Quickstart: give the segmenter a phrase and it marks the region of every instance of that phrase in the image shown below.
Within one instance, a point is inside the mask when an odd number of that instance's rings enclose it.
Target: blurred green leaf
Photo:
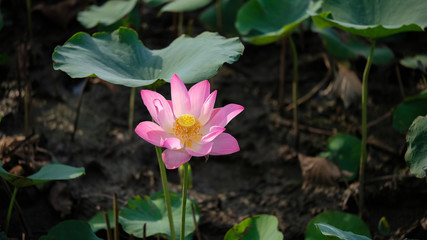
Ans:
[[[97,25],[97,30],[100,32],[112,32],[116,30],[121,27],[128,27],[138,31],[138,30],[140,26],[140,19],[138,7],[134,7],[127,15],[116,22],[112,24],[107,26],[102,24]]]
[[[100,212],[97,214],[88,221],[90,222],[88,222],[93,232],[95,232],[102,229],[107,229],[106,220],[105,222],[104,212]],[[113,210],[108,210],[110,211],[107,211],[109,223],[110,227],[113,228],[114,226],[114,214]]]
[[[414,31],[422,31],[427,25],[427,5],[424,0],[386,0],[388,1],[374,0],[342,1],[343,0],[324,0],[322,7],[322,13],[318,14],[312,14],[314,23],[320,28],[331,27],[337,27],[345,31],[368,38],[375,39],[384,37],[401,32]]]
[[[309,17],[308,11],[313,12],[317,11],[320,7],[322,1],[302,0],[295,1],[291,0],[279,0],[275,1],[267,0],[249,0],[238,10],[237,19],[235,25],[240,34],[243,35],[244,40],[257,45],[262,45],[274,42],[291,34],[300,23]]]
[[[222,27],[221,32],[218,27],[217,16],[217,6],[218,2],[203,11],[199,16],[200,20],[209,31],[213,31],[220,32],[228,36],[237,36],[238,34],[236,27],[235,29],[235,24],[238,11],[243,4],[243,0],[220,0],[222,8],[221,12],[222,14],[221,19]]]
[[[380,234],[385,236],[389,234],[390,232],[390,226],[388,222],[385,217],[382,217],[379,221],[378,225],[378,229],[380,233]]]
[[[0,65],[6,65],[10,63],[10,59],[8,55],[4,53],[0,53]]]
[[[345,170],[354,174],[346,180],[350,181],[356,178],[358,172],[360,161],[361,141],[357,137],[347,134],[339,134],[329,138],[326,149],[327,153],[326,157],[328,157],[331,162],[338,165],[341,170]]]
[[[427,173],[427,117],[419,116],[413,122],[409,129],[407,137],[407,141],[408,145],[407,150],[405,154],[405,159],[410,170],[415,176],[421,178],[426,177]]]
[[[406,57],[400,60],[400,64],[408,68],[417,69],[419,68],[418,61],[419,61],[425,66],[427,66],[427,54],[420,54],[422,55],[418,55],[411,57]]]
[[[193,83],[208,79],[216,74],[223,63],[233,63],[242,55],[244,47],[238,38],[227,39],[215,33],[205,32],[194,38],[183,35],[172,42],[168,47],[158,50],[148,50],[139,40],[137,34],[134,30],[122,27],[112,33],[97,33],[92,36],[81,32],[74,35],[62,46],[56,47],[52,56],[55,70],[62,70],[73,78],[80,78],[92,76],[96,76],[106,81],[131,87],[149,86],[159,80],[169,81],[173,74],[177,74],[185,83]]]
[[[84,27],[89,28],[95,27],[96,25],[101,24],[107,26],[115,23],[133,10],[138,0],[110,0],[106,2],[101,6],[92,5],[87,9],[83,11],[78,13],[77,19]]]
[[[180,12],[193,11],[198,9],[204,7],[209,4],[212,0],[173,0],[161,8],[160,12]]]
[[[416,117],[423,116],[427,115],[427,91],[422,91],[419,95],[408,97],[401,103],[398,105],[393,114],[393,127],[397,130],[404,134],[405,134]]]
[[[8,240],[8,238],[5,232],[0,232],[0,240]]]
[[[144,0],[144,2],[148,4],[149,7],[156,7],[165,3],[169,2],[171,0]]]
[[[319,224],[315,224],[316,226],[324,236],[328,237],[328,239],[332,239],[349,240],[370,240],[372,239],[361,235],[355,234],[352,232],[347,231],[343,231],[331,225],[322,223],[317,223]]]
[[[331,225],[336,228],[343,230],[341,231],[353,232],[353,233],[369,237],[371,237],[369,229],[362,219],[355,215],[338,211],[326,211],[311,219],[307,226],[305,233],[305,240],[326,240],[330,239],[325,236],[316,228],[315,224],[321,223],[325,223]]]
[[[40,237],[40,240],[97,240],[103,240],[97,237],[90,227],[89,224],[83,221],[73,220],[67,220],[58,224],[49,231],[47,235]]]
[[[370,53],[370,45],[347,33],[345,33],[345,40],[334,28],[326,28],[320,29],[313,24],[312,26],[312,30],[320,35],[327,50],[332,56],[341,60],[354,59],[360,56],[362,56],[367,59]],[[381,65],[385,65],[391,62],[394,57],[393,53],[388,47],[384,46],[376,46],[374,52],[373,64]]]
[[[163,192],[159,192],[149,197],[147,196],[143,198],[138,196],[133,199],[129,199],[127,204],[120,213],[120,222],[124,231],[137,237],[141,238],[143,234],[143,227],[146,223],[146,236],[152,236],[157,234],[161,234],[170,237],[170,231],[167,211],[166,209]],[[199,219],[199,211],[196,203],[187,197],[186,214],[186,223],[185,227],[186,239],[192,239],[192,235],[195,229],[191,207],[193,204],[197,223]],[[175,226],[180,226],[181,224],[181,194],[170,192],[172,213]],[[180,237],[180,228],[176,227],[175,232],[176,236]]]
[[[242,240],[283,240],[283,235],[278,229],[278,221],[276,217],[271,215],[258,215],[256,216],[247,218],[238,224],[234,226],[225,234],[224,240],[233,240],[237,239]]]
[[[80,176],[85,173],[84,167],[77,168],[61,164],[50,164],[44,166],[37,172],[27,177],[19,176],[14,175],[9,173],[4,169],[0,165],[0,176],[9,182],[13,185],[18,188],[30,186],[35,185],[39,185],[49,181],[56,180],[67,180],[76,178]]]

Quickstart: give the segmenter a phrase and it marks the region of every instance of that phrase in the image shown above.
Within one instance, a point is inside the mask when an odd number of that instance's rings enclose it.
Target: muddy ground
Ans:
[[[33,42],[22,48],[28,37],[24,1],[3,1],[1,7],[5,26],[0,32],[0,52],[8,55],[11,61],[0,66],[0,112],[2,116],[0,127],[0,137],[24,135],[24,85],[31,83],[30,134],[40,135],[39,146],[49,151],[60,163],[85,167],[86,175],[71,181],[50,183],[41,188],[31,187],[20,190],[17,197],[27,223],[32,232],[32,239],[37,239],[60,221],[67,219],[89,220],[98,211],[112,208],[112,194],[117,193],[121,207],[134,195],[148,195],[162,189],[154,148],[133,133],[129,137],[127,120],[128,114],[129,89],[122,86],[113,86],[90,80],[84,95],[77,129],[73,142],[71,138],[82,79],[72,79],[63,72],[53,70],[51,57],[54,47],[62,44],[77,31],[95,32],[86,30],[71,15],[69,23],[63,24],[51,14],[36,9],[33,13]],[[287,239],[304,239],[305,227],[311,218],[326,210],[341,210],[352,213],[359,212],[355,203],[348,195],[349,189],[343,182],[332,186],[311,186],[302,190],[303,180],[292,133],[292,111],[284,110],[291,101],[292,66],[289,52],[287,57],[284,107],[278,105],[280,43],[254,47],[245,43],[245,53],[234,65],[224,65],[216,76],[211,79],[212,89],[218,89],[217,108],[231,102],[243,105],[246,109],[227,126],[227,131],[238,139],[242,151],[232,155],[210,157],[207,163],[204,158],[193,158],[191,162],[193,173],[193,186],[188,195],[198,203],[200,210],[200,231],[203,239],[222,239],[228,229],[247,217],[259,214],[272,214],[279,219],[279,228]],[[427,239],[426,223],[427,211],[426,203],[427,193],[425,180],[415,178],[408,172],[403,156],[405,149],[405,136],[393,129],[391,116],[381,118],[403,100],[395,68],[399,68],[405,94],[409,96],[421,91],[419,72],[402,68],[396,61],[386,66],[372,66],[369,87],[368,122],[377,122],[368,129],[370,139],[366,183],[366,210],[364,218],[371,230],[374,239],[397,239],[410,238]],[[348,133],[360,137],[360,105],[358,101],[347,109],[339,98],[331,95],[325,96],[319,90],[306,102],[300,105],[300,135],[298,152],[312,157],[324,151],[328,138],[336,133]],[[324,58],[325,50],[318,35],[308,30],[294,35],[299,54],[300,77],[299,94],[304,95],[326,76],[328,80],[322,90],[333,80],[333,72],[329,77]],[[153,9],[142,9],[143,22],[140,36],[145,45],[152,49],[165,47],[173,40],[172,15],[166,14],[159,18]],[[425,32],[402,35],[401,41],[387,43],[398,59],[404,56],[427,51]],[[0,226],[4,226],[9,199],[4,185],[0,186]],[[150,118],[141,99],[136,97],[134,125]],[[377,229],[378,220],[385,215],[391,226],[391,234],[387,237],[380,236]],[[12,219],[10,236],[19,237],[24,230],[16,214]],[[168,171],[169,184],[172,190],[180,192],[178,171]],[[361,77],[366,59],[360,58],[352,61],[352,69]],[[168,84],[158,90],[169,97]],[[195,34],[204,30],[196,21],[194,28]],[[33,1],[33,7],[40,3],[51,4],[55,1]],[[27,65],[17,64],[27,57]],[[79,10],[79,4],[69,9]]]

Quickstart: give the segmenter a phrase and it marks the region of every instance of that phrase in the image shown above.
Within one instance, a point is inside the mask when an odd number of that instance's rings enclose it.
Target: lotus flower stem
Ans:
[[[289,36],[289,41],[291,46],[293,59],[293,77],[292,88],[293,106],[294,104],[293,113],[293,124],[295,141],[294,144],[295,149],[297,152],[298,146],[298,101],[298,57],[296,47],[293,40],[291,36]]]
[[[182,187],[182,197],[181,216],[181,225],[180,240],[184,240],[185,238],[185,219],[186,209],[187,191],[189,179],[189,164],[188,162],[183,165],[184,166],[184,170],[183,175],[184,175],[184,179]]]
[[[10,221],[11,216],[13,207],[17,193],[18,189],[19,188],[15,187],[14,188],[11,198],[8,211],[7,215],[5,231],[6,235],[7,235],[9,227]]]
[[[167,179],[165,166],[162,157],[162,151],[161,147],[155,146],[157,156],[160,170],[162,183],[163,187],[165,201],[167,209],[169,224],[170,225],[171,239],[176,239],[175,237],[175,233],[173,219],[172,214],[170,197],[169,192]]]
[[[134,114],[135,96],[136,88],[134,87],[132,87],[130,91],[129,106],[129,117],[128,121],[129,131],[129,136],[132,136],[133,130],[134,130],[133,127]]]
[[[372,63],[375,45],[376,41],[373,40],[371,45],[370,54],[367,61],[363,75],[362,84],[362,131],[361,152],[361,156],[359,174],[359,215],[362,216],[364,205],[364,176],[365,168],[367,157],[367,111],[368,89],[368,77]]]

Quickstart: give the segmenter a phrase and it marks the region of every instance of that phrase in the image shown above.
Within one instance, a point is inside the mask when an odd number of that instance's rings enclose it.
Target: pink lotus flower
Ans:
[[[155,122],[147,121],[142,122],[136,127],[135,132],[143,139],[154,145],[165,148],[162,155],[166,168],[170,169],[174,169],[189,161],[192,156],[199,157],[209,155],[223,155],[235,153],[240,150],[237,140],[228,133],[224,133],[226,124],[245,109],[241,106],[236,104],[229,104],[221,108],[214,108],[217,92],[210,93],[210,85],[207,80],[197,83],[187,91],[186,87],[176,74],[170,79],[172,101],[166,100],[163,96],[155,92],[148,90],[141,90],[142,99],[150,114]]]

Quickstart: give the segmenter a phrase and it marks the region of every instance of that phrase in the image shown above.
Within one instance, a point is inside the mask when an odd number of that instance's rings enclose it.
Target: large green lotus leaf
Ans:
[[[0,240],[8,240],[8,238],[5,232],[0,232]]]
[[[88,222],[92,230],[93,231],[95,232],[102,229],[107,229],[106,220],[105,222],[104,212],[100,212],[97,214],[88,221],[90,222]],[[109,210],[107,213],[110,227],[113,228],[114,226],[114,214],[113,210]]]
[[[325,223],[342,230],[351,232],[368,237],[371,237],[370,232],[368,227],[363,220],[359,217],[353,214],[336,211],[326,211],[322,213],[311,219],[307,226],[305,233],[305,240],[328,240],[329,238],[325,236],[316,228],[315,224],[321,223]]]
[[[313,24],[312,31],[316,32],[320,35],[327,50],[333,57],[343,60],[351,59],[355,59],[360,56],[363,56],[364,58],[368,58],[370,51],[370,45],[360,40],[354,36],[347,34],[344,39],[340,35],[335,29],[331,28],[326,28],[320,29]],[[384,46],[376,46],[374,51],[373,64],[381,65],[385,65],[391,62],[394,57],[393,53],[388,47]]]
[[[303,0],[279,0],[275,1],[267,0],[250,0],[242,6],[237,15],[237,19],[235,25],[240,34],[243,35],[245,40],[253,44],[260,45],[272,43],[292,33],[295,28],[303,21],[309,17],[308,12],[314,12],[321,7],[321,1]]]
[[[174,0],[172,1],[161,8],[160,12],[178,12],[193,11],[203,7],[210,3],[213,0]]]
[[[258,215],[256,216],[247,218],[238,224],[234,226],[225,234],[224,240],[233,240],[237,239],[242,240],[283,240],[283,235],[278,229],[278,221],[276,217],[271,215]]]
[[[9,182],[16,187],[20,188],[23,187],[35,185],[39,185],[49,181],[56,180],[67,180],[76,178],[80,176],[85,173],[84,167],[77,168],[61,164],[50,164],[44,166],[36,173],[27,177],[19,176],[14,175],[9,173],[4,169],[0,165],[0,176]]]
[[[328,140],[327,146],[327,150],[330,161],[337,165],[338,162],[339,167],[343,170],[353,173],[353,175],[347,178],[348,182],[356,178],[358,172],[360,161],[361,142],[358,138],[348,134],[339,134],[332,137]]]
[[[106,81],[131,87],[147,86],[159,80],[169,81],[175,72],[184,83],[195,83],[209,78],[215,75],[224,62],[233,63],[242,55],[244,47],[238,38],[227,39],[215,33],[205,32],[194,38],[183,35],[172,42],[168,47],[158,50],[147,49],[138,39],[137,33],[131,29],[122,27],[111,33],[98,33],[91,36],[82,32],[76,34],[72,37],[62,46],[56,47],[52,57],[55,70],[62,70],[73,78],[81,78],[91,76],[96,76]]]
[[[314,225],[316,225],[316,226],[324,236],[328,237],[328,239],[332,239],[349,240],[370,240],[372,239],[365,236],[356,234],[352,232],[347,231],[343,231],[331,225],[323,223],[319,223]]]
[[[337,27],[351,33],[373,39],[381,38],[401,32],[414,31],[422,31],[427,25],[427,5],[425,0],[363,0],[353,1],[331,0],[324,0],[322,7],[322,13],[318,14],[313,14],[313,21],[319,28],[332,27]]]
[[[78,13],[77,19],[84,27],[89,28],[95,27],[96,25],[101,24],[107,26],[112,24],[118,21],[130,12],[135,6],[138,0],[110,0],[106,2],[101,6],[93,5],[89,7],[85,10]]]
[[[408,146],[407,150],[405,154],[405,159],[410,170],[414,175],[420,178],[426,177],[427,173],[427,117],[419,116],[414,121],[410,127],[408,133],[407,138]]]
[[[416,117],[423,116],[427,115],[427,91],[422,91],[419,95],[408,97],[401,103],[398,105],[393,114],[393,127],[397,130],[404,134],[405,134]]]
[[[67,220],[58,224],[49,231],[47,235],[41,237],[40,240],[97,240],[103,240],[97,237],[90,227],[89,224],[83,221],[73,220]]]
[[[408,68],[417,69],[419,68],[418,62],[421,62],[422,65],[427,66],[427,54],[422,54],[411,57],[406,57],[400,60],[400,64]]]
[[[146,223],[146,237],[158,234],[164,235],[170,237],[170,231],[168,217],[163,192],[159,192],[149,197],[147,196],[143,198],[138,196],[133,199],[129,199],[127,204],[120,213],[120,222],[125,232],[141,238],[143,234],[143,227]],[[181,217],[181,195],[176,193],[170,192],[171,204],[173,219],[175,227],[175,234],[178,239],[180,235]],[[186,223],[185,227],[186,239],[192,239],[192,235],[195,229],[191,207],[193,204],[197,223],[199,219],[199,211],[196,203],[187,197],[186,214],[185,219]]]
[[[222,27],[221,32],[228,36],[237,36],[238,34],[237,30],[235,27],[235,23],[238,11],[243,4],[243,0],[220,0],[222,8],[221,12],[222,14],[221,19]],[[209,31],[213,31],[220,32],[220,29],[218,28],[217,15],[217,8],[218,0],[214,5],[204,10],[199,16],[200,21],[204,24],[205,28],[209,30]]]

